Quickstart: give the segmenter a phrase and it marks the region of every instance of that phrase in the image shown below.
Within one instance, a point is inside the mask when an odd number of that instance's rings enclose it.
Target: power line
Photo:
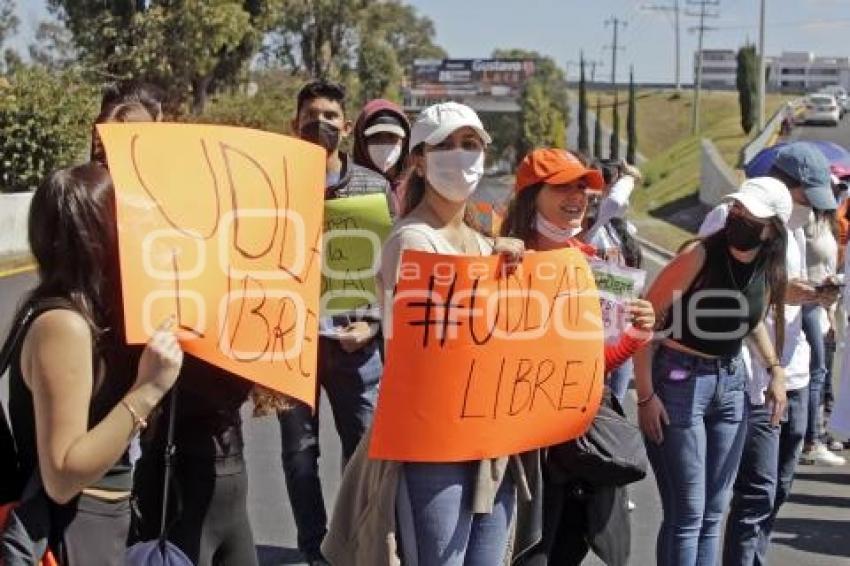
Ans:
[[[681,10],[679,0],[674,0],[673,4],[662,4],[642,5],[640,9],[648,11],[653,11],[673,14],[675,66],[675,83],[677,92],[681,90],[680,60],[680,16]]]
[[[719,7],[720,0],[687,0],[687,4],[690,6],[698,7],[699,12],[686,11],[686,15],[699,18],[699,24],[688,29],[698,32],[697,66],[694,92],[694,96],[692,120],[692,134],[695,135],[699,132],[700,104],[700,98],[702,82],[703,52],[703,41],[705,32],[715,29],[706,25],[705,22],[706,18],[718,18],[720,13],[712,9]]]

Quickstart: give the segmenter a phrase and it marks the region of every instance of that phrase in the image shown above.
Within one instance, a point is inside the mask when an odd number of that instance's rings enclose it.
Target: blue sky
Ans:
[[[611,29],[604,26],[605,19],[615,15],[629,22],[621,36],[621,43],[626,49],[619,55],[618,76],[625,79],[629,64],[634,66],[639,81],[673,81],[673,26],[667,14],[642,10],[641,6],[649,4],[672,4],[673,0],[407,0],[435,22],[438,42],[455,58],[487,57],[496,47],[519,47],[533,49],[553,57],[564,68],[568,61],[577,61],[582,48],[590,59],[604,60],[604,66],[597,71],[598,76],[610,76],[611,51],[603,48],[611,42]],[[785,50],[812,51],[819,55],[840,56],[850,55],[850,0],[767,0],[767,22],[766,49],[769,56]],[[706,34],[706,48],[737,48],[748,39],[756,41],[759,0],[720,0],[721,17],[708,22],[719,29]],[[39,21],[47,17],[44,0],[17,0],[21,29],[14,43],[18,48],[28,44]],[[682,75],[685,82],[692,78],[691,62],[698,38],[685,30],[696,23],[695,18],[682,18]],[[573,78],[578,72],[573,65],[568,69]]]

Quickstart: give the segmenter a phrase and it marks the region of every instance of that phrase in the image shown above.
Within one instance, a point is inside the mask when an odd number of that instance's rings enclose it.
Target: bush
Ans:
[[[237,126],[287,134],[291,131],[290,123],[294,116],[297,92],[305,82],[302,78],[275,72],[267,72],[255,78],[256,92],[250,93],[239,91],[219,94],[214,97],[201,116],[184,116],[183,119],[188,121]]]
[[[72,72],[52,74],[43,69],[23,67],[0,83],[0,190],[11,192],[33,190],[48,173],[56,169],[85,159],[90,139],[91,125],[98,109],[99,92]]]

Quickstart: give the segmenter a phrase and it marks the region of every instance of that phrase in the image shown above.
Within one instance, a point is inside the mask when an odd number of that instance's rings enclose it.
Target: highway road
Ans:
[[[778,566],[827,566],[850,565],[850,499],[847,494],[850,483],[850,469],[833,470],[808,467],[802,468],[790,502],[784,507],[777,524],[777,536],[771,552],[771,564]],[[246,450],[249,474],[249,511],[261,561],[264,566],[301,563],[296,547],[295,528],[284,485],[280,459],[280,438],[276,418],[251,418],[247,406],[245,410]],[[654,482],[650,477],[632,487],[632,498],[637,506],[632,516],[632,564],[642,566],[654,563],[654,542],[660,518],[660,506]],[[322,457],[320,463],[320,471],[329,508],[335,499],[339,484],[340,448],[329,408],[324,402],[320,409]],[[35,280],[33,272],[0,275],[0,328],[5,328],[18,301]],[[806,136],[834,136],[842,143],[850,142],[850,125],[846,123],[839,129],[799,129],[795,135]],[[492,201],[505,195],[508,187],[504,180],[485,183],[480,190],[485,198]],[[652,275],[667,261],[665,257],[648,251],[648,269]],[[602,563],[591,557],[584,562],[594,566]],[[630,402],[629,411],[633,413],[634,407]]]

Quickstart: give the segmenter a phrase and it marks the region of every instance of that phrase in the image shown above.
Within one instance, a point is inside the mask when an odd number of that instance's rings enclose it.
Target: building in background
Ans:
[[[730,49],[704,49],[702,52],[702,87],[708,89],[728,90],[736,88],[737,51]],[[694,54],[694,75],[696,78],[697,68],[699,62],[698,53]]]
[[[519,112],[519,98],[524,84],[535,72],[536,64],[535,60],[515,59],[444,59],[426,60],[414,61],[411,83],[403,89],[404,107],[407,112],[414,113],[432,104],[447,101],[454,101],[466,104],[480,112]]]
[[[811,52],[783,52],[780,56],[767,58],[767,88],[774,91],[807,92],[816,91],[826,86],[839,85],[850,91],[850,57],[831,57],[817,56]],[[737,50],[727,49],[706,49],[702,51],[703,71],[703,87],[707,89],[732,90],[736,89]],[[699,54],[694,53],[694,70],[695,76]]]

